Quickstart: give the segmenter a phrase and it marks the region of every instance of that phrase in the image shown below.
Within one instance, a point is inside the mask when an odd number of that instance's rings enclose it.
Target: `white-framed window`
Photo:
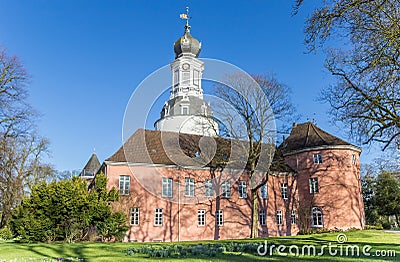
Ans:
[[[297,222],[296,212],[297,211],[293,210],[291,212],[291,224],[296,224]]]
[[[268,195],[267,185],[265,184],[261,186],[260,189],[260,195],[262,199],[267,199]]]
[[[208,197],[214,197],[214,193],[213,182],[212,180],[207,180],[204,182],[205,190],[205,196]]]
[[[182,74],[182,85],[189,86],[190,84],[190,71],[183,71]]]
[[[261,226],[265,226],[266,224],[266,211],[264,210],[260,210],[259,213],[259,218],[260,224]]]
[[[200,76],[199,78],[200,74],[198,70],[193,70],[193,83],[195,86],[199,86],[200,78]]]
[[[352,165],[356,165],[356,155],[354,154],[352,154]]]
[[[133,208],[131,208],[130,217],[130,225],[134,225],[135,226],[139,225],[140,217],[140,209],[137,207]]]
[[[185,178],[185,196],[193,197],[194,195],[194,187],[195,185],[194,178]]]
[[[205,226],[205,217],[206,211],[204,210],[198,210],[198,226]]]
[[[245,181],[238,181],[238,188],[239,194],[239,198],[247,198],[247,191],[246,193],[247,186]]]
[[[323,216],[322,209],[319,207],[314,207],[312,208],[311,217],[312,227],[323,227]]]
[[[162,196],[165,197],[172,197],[172,178],[162,178]]]
[[[281,183],[281,188],[282,198],[286,200],[287,198],[288,200],[288,184],[286,183]]]
[[[313,154],[313,158],[314,164],[319,164],[323,163],[322,158],[322,154],[318,153],[320,154]]]
[[[162,226],[163,222],[163,212],[162,208],[157,208],[155,209],[154,224],[156,226]]]
[[[119,177],[119,187],[120,195],[129,195],[130,189],[130,178],[129,176],[121,175]]]
[[[184,115],[189,115],[189,106],[187,105],[183,106],[181,106],[181,114]]]
[[[282,210],[277,210],[276,213],[277,224],[280,225],[282,225],[283,218],[282,215]]]
[[[224,220],[223,214],[223,210],[216,210],[216,220],[217,226],[223,226]]]
[[[222,192],[222,197],[229,198],[231,195],[231,188],[230,190],[231,185],[229,180],[225,180],[222,184],[221,188]]]
[[[204,116],[207,116],[207,107],[204,103],[201,107],[201,111]]]
[[[167,116],[169,115],[169,112],[170,106],[166,104],[164,107],[164,115]]]
[[[177,86],[179,83],[179,70],[175,70],[174,73],[174,80],[173,78],[174,82],[174,86]]]
[[[318,178],[316,177],[314,178],[310,178],[309,181],[310,192],[311,194],[316,193],[320,192],[319,191]]]

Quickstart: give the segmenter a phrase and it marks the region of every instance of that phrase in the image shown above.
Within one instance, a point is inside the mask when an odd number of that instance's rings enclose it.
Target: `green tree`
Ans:
[[[91,226],[95,228],[100,234],[109,239],[116,238],[120,239],[127,230],[125,214],[117,212],[113,213],[109,203],[118,200],[115,188],[108,192],[105,186],[106,182],[106,178],[104,174],[100,174],[95,177],[95,182],[99,181],[94,188],[88,191],[86,181],[76,177],[71,180],[64,180],[57,182],[47,183],[43,182],[33,187],[30,196],[23,199],[20,206],[14,211],[9,223],[12,230],[16,236],[20,237],[22,241],[26,241],[30,242],[35,241],[46,242],[55,241],[64,241],[69,242],[83,240]]]
[[[327,51],[326,67],[331,74],[337,78],[337,83],[330,87],[325,88],[321,97],[322,101],[327,102],[331,107],[330,113],[335,121],[340,121],[350,128],[350,134],[360,139],[367,144],[373,141],[381,142],[384,150],[391,146],[400,149],[400,73],[400,2],[396,0],[376,0],[372,1],[358,0],[320,0],[321,6],[317,8],[307,20],[305,32],[305,41],[310,51],[325,46]],[[305,0],[296,0],[296,13]]]
[[[374,225],[378,222],[379,216],[377,208],[374,202],[374,198],[376,190],[376,184],[377,180],[373,173],[372,174],[371,167],[369,166],[365,166],[361,167],[364,169],[368,169],[361,179],[362,191],[364,206],[364,207],[366,222],[369,225]]]
[[[373,198],[374,203],[377,208],[379,214],[382,215],[390,216],[394,215],[396,219],[397,224],[400,225],[399,221],[400,209],[400,182],[398,178],[391,173],[387,172],[382,172],[384,173],[379,174],[377,179],[376,186],[376,192]]]

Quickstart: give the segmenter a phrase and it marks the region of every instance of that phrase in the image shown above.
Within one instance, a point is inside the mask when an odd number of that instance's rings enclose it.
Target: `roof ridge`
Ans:
[[[314,124],[310,122],[310,124],[314,130],[316,134],[317,134],[320,139],[326,143],[327,143],[329,142],[325,140],[321,135],[318,130],[319,128],[314,125]]]
[[[307,145],[309,136],[310,136],[310,124],[308,121],[307,132],[305,137],[305,141],[303,145],[305,147]]]

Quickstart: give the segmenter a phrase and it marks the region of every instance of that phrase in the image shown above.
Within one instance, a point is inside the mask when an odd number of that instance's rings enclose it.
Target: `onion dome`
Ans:
[[[193,55],[193,56],[198,57],[199,54],[201,49],[201,44],[196,38],[192,37],[189,31],[190,30],[186,30],[183,36],[178,39],[174,44],[175,59],[181,56],[186,54]]]

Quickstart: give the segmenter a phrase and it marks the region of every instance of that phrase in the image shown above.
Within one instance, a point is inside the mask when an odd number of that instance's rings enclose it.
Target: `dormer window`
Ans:
[[[168,103],[165,103],[164,108],[164,115],[167,116],[169,115],[169,111],[170,107]]]
[[[201,107],[201,111],[202,115],[207,116],[207,109],[205,105],[203,104]]]
[[[189,106],[182,106],[181,109],[181,114],[184,115],[189,115]]]

